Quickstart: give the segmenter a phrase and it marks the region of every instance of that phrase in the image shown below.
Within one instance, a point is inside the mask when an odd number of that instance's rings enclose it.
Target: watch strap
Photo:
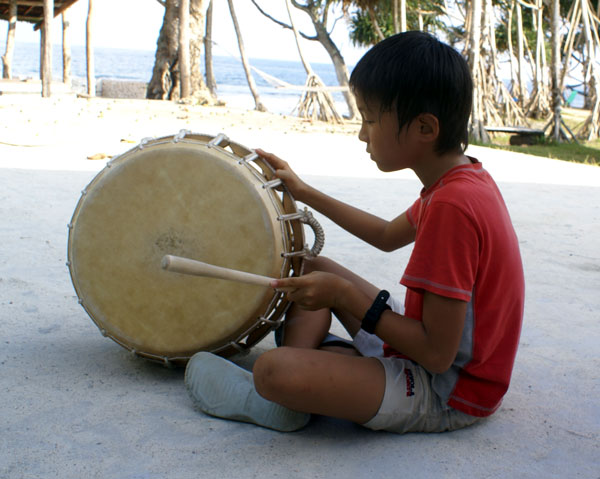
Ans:
[[[381,290],[378,294],[368,311],[366,313],[361,324],[361,328],[370,334],[374,334],[376,326],[381,317],[382,313],[386,310],[391,309],[387,302],[390,296],[389,292],[385,290]]]

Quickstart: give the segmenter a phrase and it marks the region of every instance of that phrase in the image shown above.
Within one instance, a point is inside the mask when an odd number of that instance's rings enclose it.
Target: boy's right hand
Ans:
[[[308,189],[308,185],[301,180],[291,168],[287,162],[275,155],[259,148],[254,150],[258,155],[269,163],[275,170],[276,177],[282,180],[287,188],[297,201],[302,201],[305,194]]]

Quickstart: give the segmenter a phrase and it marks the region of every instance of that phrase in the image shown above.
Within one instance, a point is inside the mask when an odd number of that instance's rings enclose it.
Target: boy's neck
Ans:
[[[452,168],[463,165],[471,164],[471,160],[465,155],[461,153],[448,153],[441,155],[431,155],[430,157],[424,158],[413,168],[413,170],[420,180],[425,188],[426,190],[430,187]]]

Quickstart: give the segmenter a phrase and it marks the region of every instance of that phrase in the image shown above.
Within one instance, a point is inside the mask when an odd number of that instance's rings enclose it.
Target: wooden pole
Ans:
[[[179,0],[179,59],[180,81],[180,99],[189,98],[191,89],[190,66],[190,53],[189,36],[190,14],[190,0]]]
[[[9,24],[7,32],[6,50],[4,55],[2,56],[3,70],[3,78],[8,79],[12,78],[12,62],[14,53],[15,37],[17,18],[17,5],[16,0],[10,0],[9,11]]]
[[[71,50],[69,30],[70,26],[70,16],[67,10],[62,13],[62,45],[63,67],[63,83],[70,87],[71,85],[71,64],[72,60],[71,55]]]
[[[51,96],[52,68],[52,44],[51,27],[54,11],[54,0],[44,0],[44,14],[42,36],[41,68],[42,86],[42,97],[47,98]]]
[[[95,96],[95,71],[93,43],[93,0],[88,0],[88,12],[86,24],[86,59],[87,81],[87,94],[90,96]]]

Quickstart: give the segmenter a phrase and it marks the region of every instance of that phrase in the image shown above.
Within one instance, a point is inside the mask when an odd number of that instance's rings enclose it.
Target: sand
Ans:
[[[110,158],[132,148],[144,137],[171,135],[183,129],[212,134],[224,132],[239,143],[277,152],[311,183],[336,197],[389,219],[407,207],[421,189],[412,172],[380,174],[356,138],[357,124],[333,127],[280,116],[222,108],[207,108],[139,100],[78,99],[68,95],[45,100],[32,95],[0,95],[0,260],[0,478],[60,478],[323,477],[567,477],[598,478],[600,469],[599,343],[600,275],[600,168],[475,147],[469,150],[494,175],[505,197],[521,244],[527,284],[525,321],[511,387],[498,413],[472,428],[451,433],[398,435],[372,432],[345,421],[317,417],[300,433],[282,434],[250,425],[209,418],[193,410],[182,383],[183,370],[171,369],[135,357],[102,335],[78,303],[65,265],[67,227],[81,191]],[[371,249],[318,215],[327,233],[324,253],[398,295],[404,294],[398,281],[409,254],[408,248],[390,255]],[[258,354],[274,345],[271,335],[237,362],[249,368]]]

